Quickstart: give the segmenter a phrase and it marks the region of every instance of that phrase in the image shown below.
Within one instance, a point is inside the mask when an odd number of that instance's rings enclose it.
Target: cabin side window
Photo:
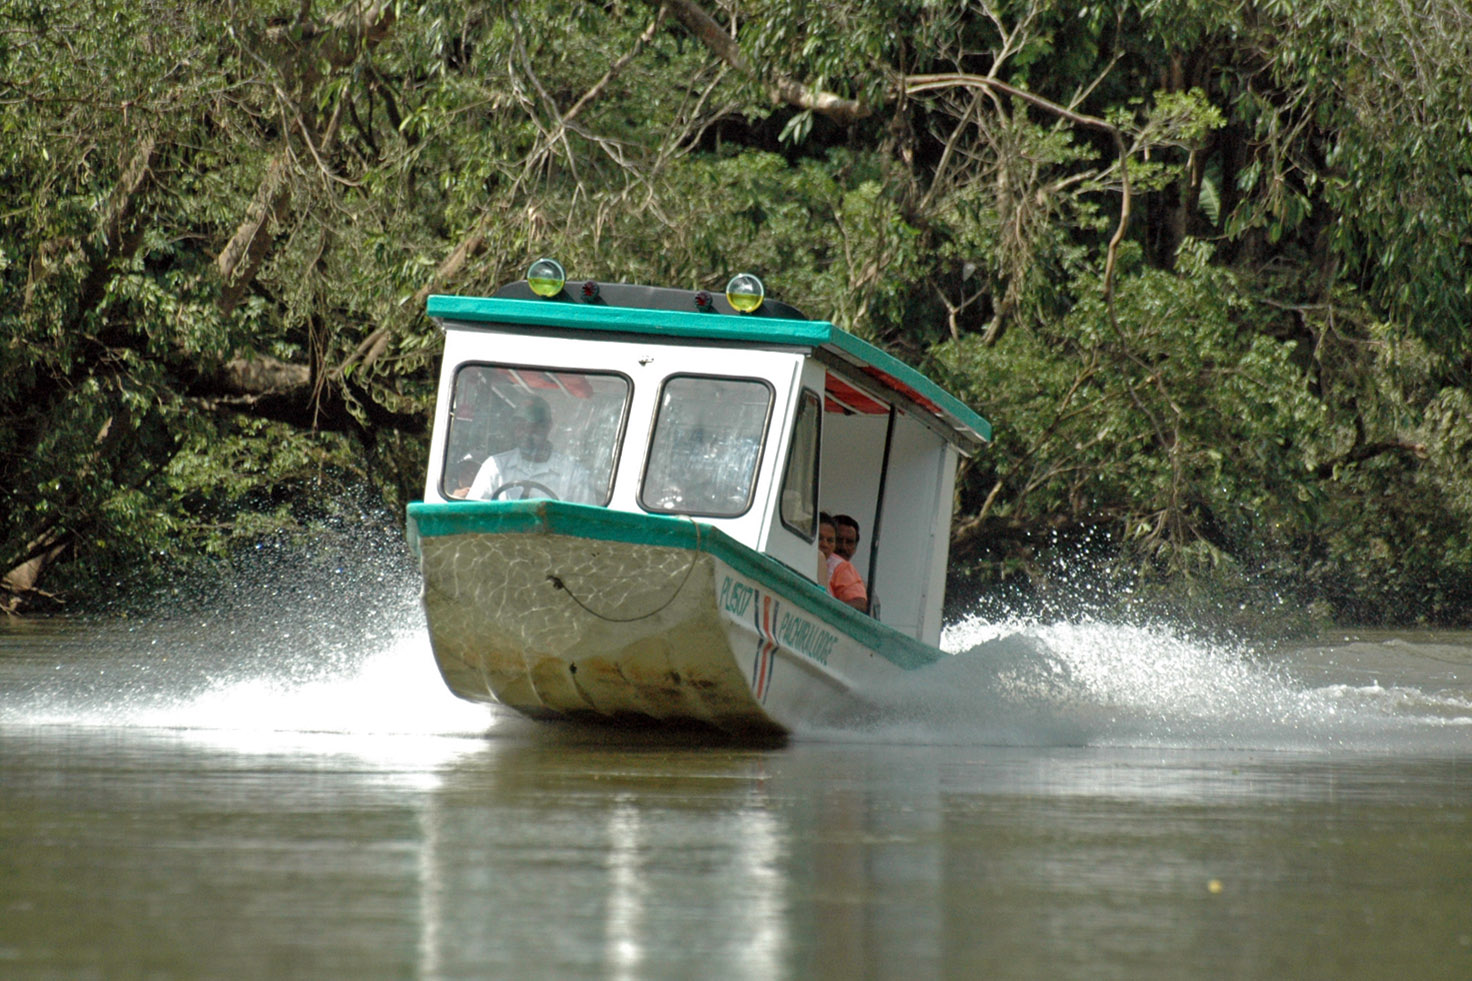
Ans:
[[[445,497],[478,500],[552,499],[599,505],[607,505],[632,386],[627,377],[619,374],[507,365],[469,364],[459,367],[455,376],[447,451],[441,487]]]
[[[784,526],[806,540],[811,541],[815,538],[818,513],[818,462],[820,458],[820,440],[822,405],[818,395],[810,389],[803,389],[795,417],[792,437],[783,476],[780,502],[780,517]]]
[[[649,511],[729,518],[745,513],[751,505],[762,447],[773,399],[772,388],[762,380],[673,375],[662,387],[640,497],[640,504]]]

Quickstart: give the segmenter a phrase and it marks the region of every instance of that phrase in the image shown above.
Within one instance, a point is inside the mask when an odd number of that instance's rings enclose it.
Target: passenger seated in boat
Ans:
[[[833,515],[836,536],[835,540],[834,553],[851,562],[856,552],[860,536],[859,526],[857,520],[846,514]]]
[[[846,514],[833,515],[836,536],[834,550],[835,554],[852,563],[861,537],[859,525],[856,519]],[[870,612],[874,609],[875,599],[865,583],[868,605],[866,612]]]
[[[465,496],[471,500],[508,499],[513,500],[544,498],[582,503],[597,503],[587,470],[574,459],[554,449],[551,442],[552,412],[546,400],[534,395],[517,408],[513,420],[516,445],[512,449],[491,456],[482,464]]]
[[[852,563],[835,552],[836,528],[833,517],[823,511],[819,518],[818,540],[820,553],[825,557],[828,574],[828,590],[830,594],[861,612],[867,612],[868,606],[867,590]]]

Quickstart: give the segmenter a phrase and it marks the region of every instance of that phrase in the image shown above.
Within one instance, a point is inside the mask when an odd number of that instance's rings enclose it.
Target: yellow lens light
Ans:
[[[742,273],[733,277],[726,286],[726,297],[731,307],[742,313],[750,313],[759,308],[764,300],[764,286],[759,278],[749,273]]]
[[[541,297],[552,297],[558,295],[562,290],[566,280],[565,270],[555,259],[542,258],[531,265],[526,274],[526,279],[532,291]]]

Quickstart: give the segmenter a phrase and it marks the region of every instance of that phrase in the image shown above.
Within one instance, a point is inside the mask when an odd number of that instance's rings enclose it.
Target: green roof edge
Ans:
[[[426,312],[433,319],[650,335],[799,347],[829,347],[852,361],[871,366],[907,386],[939,408],[962,428],[972,431],[988,442],[992,439],[991,423],[916,369],[878,347],[846,332],[827,321],[744,317],[709,312],[677,311],[521,299],[472,297],[436,294],[427,297]]]
[[[744,318],[721,314],[548,301],[435,295],[428,297],[427,313],[432,318],[612,332],[627,332],[715,340],[723,340],[795,346],[816,346],[827,341],[833,325],[820,321],[767,318]]]

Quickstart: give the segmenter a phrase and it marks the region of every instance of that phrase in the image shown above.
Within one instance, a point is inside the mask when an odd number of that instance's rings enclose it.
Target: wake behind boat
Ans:
[[[436,660],[448,687],[463,699],[502,703],[530,716],[650,723],[702,723],[739,734],[779,734],[858,711],[894,677],[937,660],[956,461],[991,439],[990,424],[912,368],[853,336],[768,299],[753,276],[734,278],[727,294],[589,282],[568,290],[558,264],[545,260],[491,298],[432,296],[427,309],[447,334],[424,499],[408,508],[408,533],[423,570],[425,610]],[[817,538],[820,500],[823,511],[853,515],[869,536],[853,562],[876,598],[866,615],[832,597],[824,586]]]

